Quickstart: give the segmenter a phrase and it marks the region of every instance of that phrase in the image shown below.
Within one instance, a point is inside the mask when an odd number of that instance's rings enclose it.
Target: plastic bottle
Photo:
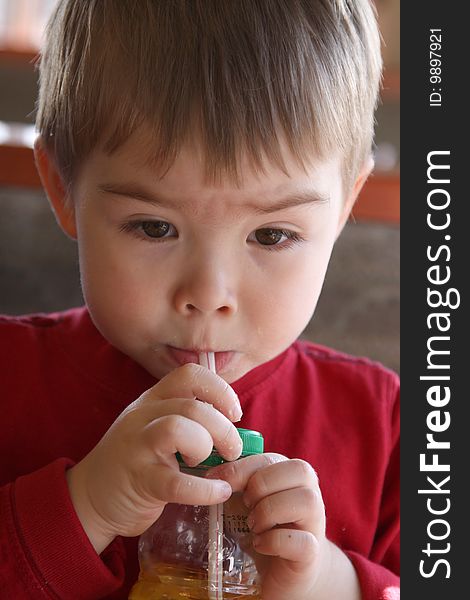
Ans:
[[[215,512],[219,507],[167,504],[160,518],[139,538],[139,554],[140,572],[138,581],[131,590],[129,600],[224,600],[240,598],[261,599],[259,576],[257,566],[263,561],[263,557],[254,551],[251,541],[252,535],[246,523],[248,511],[243,502],[241,493],[235,493],[223,505],[223,510]],[[259,432],[238,428],[243,444],[242,457],[263,452],[263,438]],[[180,469],[187,473],[203,476],[209,467],[226,462],[215,450],[208,459],[196,467],[188,468],[179,456]],[[223,516],[223,526],[219,517],[221,533],[219,552],[214,553],[214,515]],[[211,566],[214,573],[214,560],[218,561],[216,567],[222,573],[217,587],[211,579]]]

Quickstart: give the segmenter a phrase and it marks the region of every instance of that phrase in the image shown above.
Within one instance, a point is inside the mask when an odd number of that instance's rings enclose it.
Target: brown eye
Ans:
[[[260,229],[255,232],[256,239],[260,244],[265,245],[274,245],[279,243],[282,239],[284,235],[284,231],[277,229],[271,229],[267,228],[265,229]]]
[[[143,232],[149,237],[154,238],[159,238],[163,237],[168,234],[170,228],[170,224],[166,222],[162,221],[150,221],[148,222],[143,222],[141,227]]]

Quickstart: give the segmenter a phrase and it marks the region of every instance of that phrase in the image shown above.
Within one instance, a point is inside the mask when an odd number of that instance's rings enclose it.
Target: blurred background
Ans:
[[[34,165],[31,148],[34,140],[34,109],[37,90],[37,75],[34,66],[44,26],[56,0],[0,0],[0,313],[13,314],[56,311],[82,304],[76,244],[63,234],[57,225],[42,191]],[[303,337],[356,355],[368,356],[399,372],[399,63],[399,0],[376,0],[382,36],[385,67],[381,104],[377,112],[375,170],[363,190],[349,222],[335,247],[322,294],[314,317],[305,330]]]

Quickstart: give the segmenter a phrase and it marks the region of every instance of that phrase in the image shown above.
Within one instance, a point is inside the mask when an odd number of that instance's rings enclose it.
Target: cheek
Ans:
[[[312,246],[307,250],[292,255],[292,260],[274,273],[264,281],[264,290],[258,289],[258,294],[252,298],[252,306],[256,306],[256,314],[251,315],[256,333],[274,347],[284,347],[293,342],[303,331],[313,315],[322,287],[332,247],[332,242],[325,245]]]
[[[152,335],[163,319],[155,289],[149,289],[140,273],[134,269],[128,267],[125,256],[112,253],[109,248],[105,251],[94,252],[95,248],[88,246],[81,253],[81,274],[83,295],[95,325],[104,337],[114,346],[138,361],[142,347],[152,343]]]
[[[297,265],[297,269],[293,269],[287,274],[284,284],[280,287],[275,310],[279,313],[279,317],[285,314],[284,323],[287,319],[294,329],[303,329],[311,317],[316,305],[321,289],[324,277],[324,273],[325,269],[315,261],[309,262],[302,265]]]
[[[143,312],[138,309],[145,305],[146,301],[150,303],[155,290],[149,289],[152,283],[159,278],[157,273],[154,279],[143,268],[145,263],[129,251],[128,245],[102,231],[98,228],[83,228],[83,234],[79,239],[79,251],[81,282],[85,299],[90,308],[103,314],[106,313],[111,318],[118,318],[122,320],[130,320],[132,316]]]

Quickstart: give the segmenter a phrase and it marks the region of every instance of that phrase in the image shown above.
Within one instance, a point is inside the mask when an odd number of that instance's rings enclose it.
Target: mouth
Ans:
[[[177,366],[181,366],[188,363],[192,363],[199,364],[199,354],[202,352],[208,352],[208,350],[196,349],[184,349],[173,347],[168,345],[167,348],[169,356],[173,363]],[[235,353],[232,351],[215,351],[214,353],[216,369],[217,373],[225,369],[232,359]]]

